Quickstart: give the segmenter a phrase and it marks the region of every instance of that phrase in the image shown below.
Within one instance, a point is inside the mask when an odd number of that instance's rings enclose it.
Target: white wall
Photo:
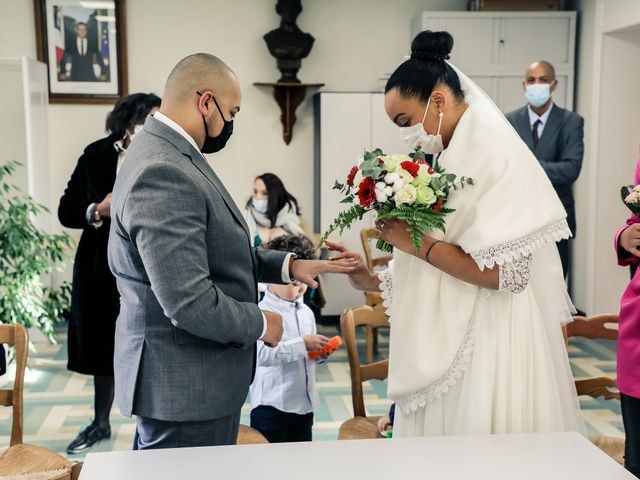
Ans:
[[[633,183],[635,168],[638,158],[638,146],[640,142],[640,92],[637,79],[640,75],[640,64],[636,61],[629,62],[628,59],[640,59],[640,23],[636,31],[632,32],[606,34],[603,38],[602,51],[602,67],[597,154],[598,166],[595,185],[602,200],[597,202],[595,248],[604,254],[595,256],[596,284],[594,290],[594,310],[598,312],[603,311],[617,310],[620,298],[629,280],[628,268],[622,269],[616,265],[612,242],[613,234],[630,214],[621,202],[619,191],[621,186]]]
[[[255,81],[275,81],[279,76],[274,60],[268,53],[261,35],[278,26],[279,18],[275,12],[275,1],[235,0],[183,0],[179,2],[150,0],[127,0],[127,26],[130,91],[150,91],[161,95],[165,78],[175,63],[184,56],[199,51],[214,53],[226,61],[238,74],[242,88],[242,111],[237,120],[234,135],[226,150],[210,159],[238,202],[243,202],[250,192],[253,175],[269,170],[281,176],[287,186],[299,200],[308,217],[312,217],[313,128],[312,103],[307,100],[299,107],[291,145],[286,146],[283,141],[278,108],[269,90],[252,86]],[[303,82],[324,82],[329,90],[375,90],[377,77],[393,69],[410,50],[410,20],[418,12],[430,9],[465,9],[467,0],[404,0],[391,3],[386,0],[303,0],[304,11],[298,19],[301,29],[315,35],[316,41],[310,56],[303,61],[299,76]],[[50,143],[53,172],[51,179],[55,205],[84,146],[103,135],[105,118],[110,106],[50,105]],[[4,14],[0,18],[0,56],[35,56],[35,38],[32,0],[0,0]]]
[[[593,252],[588,250],[590,244],[587,240],[593,236],[594,225],[592,207],[592,202],[589,195],[591,178],[595,178],[595,157],[590,140],[594,134],[593,111],[593,96],[595,92],[595,86],[599,81],[599,71],[595,71],[594,62],[596,43],[596,6],[597,0],[583,0],[577,8],[579,12],[578,17],[578,27],[576,53],[575,111],[585,118],[585,151],[582,172],[574,186],[574,194],[576,201],[576,214],[577,232],[576,237],[572,244],[572,298],[578,308],[591,311],[590,303],[592,296],[592,286],[590,282],[593,270],[593,263],[586,260],[592,258]]]
[[[640,3],[630,0],[605,1],[601,0],[582,0],[575,3],[580,15],[576,111],[585,117],[585,160],[583,173],[576,186],[576,197],[579,231],[574,257],[575,301],[589,313],[599,313],[618,310],[620,297],[629,280],[628,269],[617,267],[613,250],[613,236],[618,227],[623,224],[629,213],[622,204],[619,195],[619,186],[632,183],[640,141],[640,96],[636,80],[640,74],[640,64],[634,60],[640,57]]]

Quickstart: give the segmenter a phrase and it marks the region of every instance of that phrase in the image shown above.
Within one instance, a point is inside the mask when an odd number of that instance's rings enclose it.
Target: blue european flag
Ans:
[[[101,22],[101,32],[102,36],[101,41],[101,52],[103,59],[104,65],[107,66],[109,65],[109,22]]]

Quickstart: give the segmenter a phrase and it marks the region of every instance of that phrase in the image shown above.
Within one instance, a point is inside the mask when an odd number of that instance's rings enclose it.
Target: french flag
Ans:
[[[62,7],[58,6],[54,6],[53,9],[54,31],[53,34],[56,53],[56,60],[58,65],[60,65],[63,57],[65,48],[64,39],[64,24],[63,20]]]

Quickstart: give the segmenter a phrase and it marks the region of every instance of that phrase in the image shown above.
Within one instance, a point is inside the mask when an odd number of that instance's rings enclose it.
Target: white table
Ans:
[[[311,480],[368,479],[391,480],[402,478],[412,479],[509,480],[593,479],[610,480],[636,480],[633,476],[584,438],[576,433],[469,436],[384,440],[343,441],[173,449],[131,452],[92,453],[87,456],[79,480],[145,479],[168,480],[219,478],[224,479],[279,480],[288,479]]]

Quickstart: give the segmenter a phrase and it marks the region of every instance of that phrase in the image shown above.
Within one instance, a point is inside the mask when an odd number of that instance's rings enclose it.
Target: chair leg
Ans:
[[[374,330],[372,326],[368,325],[366,327],[366,349],[367,363],[369,364],[373,363],[374,341]]]
[[[378,332],[379,334],[379,329],[377,328],[372,328],[372,348],[374,356],[379,354],[379,337]]]

